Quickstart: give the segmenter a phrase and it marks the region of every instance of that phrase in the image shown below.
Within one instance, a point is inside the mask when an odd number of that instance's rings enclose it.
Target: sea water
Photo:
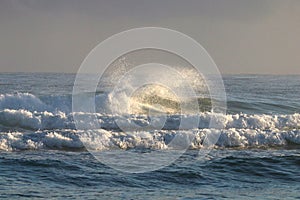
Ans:
[[[26,73],[2,73],[0,77],[0,198],[12,199],[16,198],[101,199],[300,199],[300,76],[258,75],[223,75],[227,98],[227,114],[220,114],[205,110],[184,115],[169,112],[162,130],[154,130],[144,131],[143,136],[123,133],[113,116],[100,109],[96,113],[72,113],[72,91],[76,74]],[[122,151],[138,151],[143,152],[160,150],[167,153],[171,151],[168,144],[176,134],[187,133],[194,136],[189,148],[181,157],[169,165],[154,171],[136,174],[119,171],[101,163],[86,148],[86,143],[89,139],[86,130],[78,130],[74,121],[74,114],[87,118],[93,115],[102,128],[93,131],[104,137],[92,147],[95,152],[111,151],[117,147]],[[203,139],[209,133],[216,133],[221,136],[207,156],[199,158],[199,152],[203,147]],[[100,107],[105,107],[109,102],[109,86],[96,90],[95,103]],[[143,126],[151,123],[142,111],[127,115],[127,119]],[[197,127],[179,131],[180,116],[191,121],[196,117],[200,119]],[[211,127],[209,123],[212,118],[217,119],[218,127]],[[160,101],[170,105],[170,100],[159,98]],[[175,102],[172,112],[178,106]]]

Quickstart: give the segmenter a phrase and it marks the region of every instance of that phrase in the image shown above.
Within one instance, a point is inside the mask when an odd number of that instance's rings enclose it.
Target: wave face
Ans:
[[[266,89],[263,85],[253,86],[255,90],[235,84],[251,85],[252,77],[230,77],[224,78],[228,96],[228,115],[209,112],[211,108],[210,99],[204,96],[190,102],[198,102],[200,111],[195,112],[193,107],[186,114],[180,114],[180,102],[171,92],[155,86],[142,88],[129,98],[125,95],[123,101],[129,101],[132,109],[128,112],[122,112],[112,115],[110,107],[112,96],[104,90],[98,90],[95,97],[96,113],[72,113],[72,84],[75,76],[59,75],[51,75],[54,79],[47,83],[47,88],[45,81],[50,75],[42,75],[36,80],[24,82],[22,92],[15,92],[18,83],[31,76],[22,74],[19,81],[13,82],[9,75],[2,75],[5,84],[0,81],[0,139],[0,150],[4,151],[50,149],[85,150],[83,143],[88,145],[97,150],[112,149],[116,148],[127,149],[143,148],[148,149],[169,149],[168,143],[178,134],[192,134],[194,138],[190,148],[200,149],[207,134],[216,133],[221,134],[215,148],[247,148],[270,147],[300,147],[300,115],[297,109],[300,107],[295,99],[300,99],[298,91],[287,91],[280,85],[272,89],[272,83],[268,86],[270,90],[268,96],[261,91]],[[129,125],[134,124],[146,127],[154,121],[166,120],[161,130],[151,130],[132,134],[135,130],[128,133],[123,133],[114,119],[125,116]],[[84,130],[77,130],[74,121],[74,116],[84,119],[94,119],[93,123],[98,124],[97,128],[92,130],[88,127]],[[190,126],[180,127],[180,122],[184,120],[193,122],[196,118],[200,119],[198,126]],[[35,91],[23,92],[29,90],[23,88],[33,88],[33,81],[39,88]],[[264,84],[264,79],[269,80],[267,76],[257,78]],[[211,118],[217,123],[210,127]],[[293,77],[289,79],[295,79],[295,85],[300,77]],[[90,140],[91,137],[97,138],[96,142]],[[151,117],[147,116],[150,110],[152,113]],[[287,80],[281,77],[275,80]],[[239,94],[244,98],[238,98]],[[275,93],[275,89],[279,94]]]

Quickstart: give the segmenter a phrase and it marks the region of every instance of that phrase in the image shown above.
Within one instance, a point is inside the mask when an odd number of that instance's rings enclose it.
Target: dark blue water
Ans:
[[[300,76],[226,75],[224,81],[228,99],[228,115],[224,116],[224,127],[219,130],[210,130],[222,132],[219,141],[210,153],[204,157],[199,156],[200,145],[196,146],[200,141],[194,141],[194,147],[188,150],[178,159],[170,165],[157,170],[144,173],[126,173],[111,168],[103,164],[87,151],[79,138],[80,130],[75,130],[71,115],[71,95],[75,75],[63,74],[0,74],[0,199],[37,199],[41,198],[62,199],[300,199],[300,131]],[[142,154],[146,154],[150,151],[156,151],[158,147],[153,145],[153,139],[146,144],[133,140],[128,135],[120,137],[109,119],[100,116],[105,130],[109,132],[109,140],[128,145],[122,151],[138,151]],[[163,131],[162,135],[157,136],[162,144],[166,143],[166,134],[169,138],[174,131],[171,123],[170,127]],[[186,130],[194,133],[209,131],[204,122],[195,130]],[[205,120],[209,114],[204,114],[201,119]]]
[[[98,162],[88,152],[43,151],[39,152],[32,151],[8,153],[1,152],[1,186],[0,193],[2,198],[76,198],[99,199],[220,199],[295,199],[299,198],[300,181],[299,165],[300,167],[299,150],[222,150],[210,160],[203,161],[195,160],[194,152],[190,151],[172,165],[157,171],[141,174],[128,174],[118,172]]]

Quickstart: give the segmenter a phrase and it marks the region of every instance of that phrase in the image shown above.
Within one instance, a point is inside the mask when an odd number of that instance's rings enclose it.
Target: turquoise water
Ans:
[[[209,113],[199,113],[201,121],[198,127],[186,131],[196,135],[189,149],[180,158],[170,165],[155,171],[135,174],[121,172],[101,163],[86,150],[79,137],[85,132],[76,129],[72,118],[71,97],[75,74],[31,74],[19,73],[17,74],[0,74],[0,199],[28,198],[85,199],[299,199],[300,183],[300,76],[235,75],[227,75],[223,77],[228,100],[228,114],[220,116],[223,120],[221,128],[215,129],[209,128],[208,123],[213,114]],[[178,133],[178,115],[169,115],[164,131],[150,132],[156,137],[140,142],[140,138],[134,138],[128,135],[120,136],[118,126],[114,123],[114,119],[101,112],[97,116],[103,129],[98,132],[105,134],[107,141],[115,141],[113,146],[108,145],[105,150],[110,151],[117,146],[123,151],[136,152],[146,154],[150,151],[156,151],[168,144],[168,140],[173,137],[174,133]],[[199,157],[199,151],[202,147],[203,135],[209,131],[220,132],[219,140],[213,149],[205,158]],[[107,87],[99,90],[96,99],[97,105],[103,106],[106,101]],[[148,123],[143,117],[131,116],[138,123]],[[105,149],[98,148],[99,153]],[[169,149],[161,149],[167,153]]]

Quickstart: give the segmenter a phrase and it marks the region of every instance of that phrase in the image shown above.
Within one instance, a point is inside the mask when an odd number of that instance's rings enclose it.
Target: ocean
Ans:
[[[173,98],[166,98],[162,95],[149,99],[153,92],[164,89],[155,87],[145,88],[133,95],[133,111],[126,119],[143,126],[151,122],[145,114],[153,104],[161,104],[168,113],[165,123],[160,130],[143,131],[141,135],[124,134],[112,115],[106,113],[104,108],[109,102],[110,85],[100,86],[95,95],[96,113],[72,113],[72,96],[75,74],[33,73],[1,73],[0,78],[0,199],[38,199],[42,198],[53,199],[300,199],[300,75],[222,75],[227,97],[227,114],[216,114],[210,111],[210,102],[205,98],[199,99],[200,112],[187,114],[182,117],[193,120],[196,115],[200,120],[198,126],[189,129],[179,130],[178,125],[181,116],[177,113],[179,105]],[[188,149],[175,159],[162,166],[140,173],[127,173],[138,171],[139,159],[129,158],[131,166],[123,162],[127,159],[117,157],[116,153],[135,155],[148,155],[152,152],[164,153],[160,160],[147,158],[149,169],[165,158],[172,158],[173,152],[169,145],[171,140],[178,134],[194,135]],[[79,130],[73,120],[76,114],[87,118],[94,115],[102,129],[93,130],[95,141],[91,141],[89,130]],[[221,136],[205,156],[201,156],[204,138],[207,133],[217,133]],[[209,119],[218,117],[218,127],[210,127]],[[94,156],[105,152],[102,162]]]

